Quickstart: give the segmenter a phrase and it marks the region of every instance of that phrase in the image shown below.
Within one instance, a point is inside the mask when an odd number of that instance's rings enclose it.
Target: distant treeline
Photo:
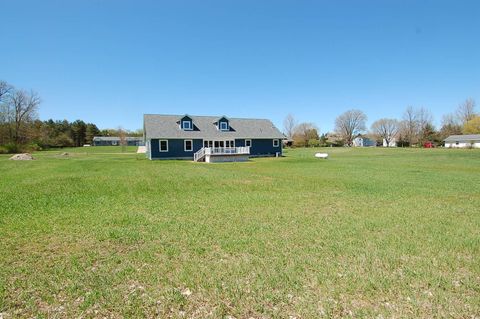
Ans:
[[[71,147],[82,146],[86,144],[91,144],[94,136],[142,136],[144,132],[140,131],[131,132],[121,129],[106,129],[100,130],[94,123],[87,123],[81,120],[70,122],[66,120],[51,120],[42,121],[38,119],[38,109],[41,101],[37,93],[30,91],[20,90],[15,88],[6,82],[0,80],[0,153],[9,153],[27,150],[37,150],[56,147]]]

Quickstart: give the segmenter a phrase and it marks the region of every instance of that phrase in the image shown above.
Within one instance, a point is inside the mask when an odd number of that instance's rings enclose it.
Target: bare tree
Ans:
[[[457,116],[453,114],[447,114],[443,116],[442,121],[442,125],[440,131],[440,136],[443,140],[444,139],[451,135],[455,135],[462,134],[462,126],[459,124]]]
[[[309,140],[314,139],[319,139],[318,131],[318,127],[314,124],[312,123],[304,122],[295,126],[293,135],[292,136],[295,143],[295,144],[304,146],[308,146]]]
[[[341,136],[345,143],[347,145],[351,146],[353,142],[354,137],[367,129],[365,124],[367,117],[362,111],[353,109],[346,112],[337,117],[335,123],[335,131]]]
[[[459,105],[456,111],[456,115],[458,119],[462,126],[463,125],[475,117],[475,100],[471,98],[469,98]]]
[[[422,107],[423,108],[418,109],[417,112],[417,116],[419,125],[421,130],[425,128],[428,124],[429,125],[433,126],[433,116],[431,112],[427,109]]]
[[[417,137],[418,137],[419,128],[419,124],[418,115],[417,113],[412,106],[408,106],[404,113],[401,128],[402,126],[402,134],[409,143],[410,147],[415,142]]]
[[[390,119],[384,118],[374,122],[371,127],[371,129],[374,135],[384,140],[385,140],[387,147],[389,147],[392,140],[397,137],[399,129],[399,122],[395,119]]]
[[[5,101],[7,96],[13,91],[13,86],[4,81],[0,81],[0,104]]]
[[[37,93],[31,91],[30,93],[26,91],[22,90],[15,90],[10,96],[7,102],[8,114],[11,118],[10,117],[10,122],[14,124],[11,131],[12,139],[16,144],[20,144],[22,137],[22,131],[26,123],[27,123],[37,118],[37,110],[39,105],[41,101]]]
[[[7,102],[9,99],[10,94],[13,92],[13,86],[9,85],[8,83],[4,81],[0,81],[0,124],[4,124],[7,123],[10,116],[9,112],[10,110],[8,106]]]
[[[286,136],[290,139],[294,138],[293,137],[295,127],[297,123],[297,122],[293,115],[292,114],[288,114],[284,120],[283,124],[284,128],[284,132]]]

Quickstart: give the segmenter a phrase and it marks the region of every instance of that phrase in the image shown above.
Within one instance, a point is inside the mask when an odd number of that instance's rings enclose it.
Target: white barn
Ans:
[[[446,149],[447,148],[480,148],[480,134],[476,134],[472,135],[452,135],[447,138],[444,140]]]

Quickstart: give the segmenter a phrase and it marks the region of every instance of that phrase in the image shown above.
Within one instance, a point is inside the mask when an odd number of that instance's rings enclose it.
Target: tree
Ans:
[[[14,88],[11,85],[4,81],[0,81],[0,104],[2,104],[8,95],[12,92]]]
[[[284,126],[284,133],[289,139],[293,139],[293,136],[295,132],[295,129],[297,122],[292,114],[288,114],[284,120],[283,124]]]
[[[422,143],[426,138],[424,133],[426,132],[426,128],[433,129],[433,116],[429,110],[425,108],[415,109],[410,105],[405,111],[403,116],[403,120],[400,126],[399,134],[403,140],[407,141],[410,146],[418,143]]]
[[[458,120],[461,124],[462,125],[464,125],[469,121],[475,117],[475,103],[474,99],[470,98],[469,98],[459,105],[456,111],[456,115]]]
[[[294,132],[292,137],[296,146],[308,146],[310,140],[319,140],[318,129],[315,124],[306,122],[304,122],[299,124],[295,127]]]
[[[119,142],[121,146],[122,152],[125,152],[127,144],[127,132],[121,127],[119,127],[118,130],[118,136],[120,141]]]
[[[86,134],[86,123],[81,120],[77,120],[72,123],[71,124],[71,130],[72,140],[74,141],[74,145],[77,147],[82,146],[85,144]]]
[[[384,118],[374,122],[371,127],[372,133],[378,138],[385,140],[387,147],[389,146],[391,141],[396,138],[398,133],[399,127],[399,122],[395,119]]]
[[[465,124],[462,130],[463,134],[480,134],[480,116],[475,116]]]
[[[431,112],[427,109],[425,108],[421,108],[417,111],[418,117],[419,128],[418,135],[419,141],[423,146],[423,143],[427,141],[431,141],[432,137],[435,133],[435,129],[433,123],[433,116]]]
[[[7,101],[7,107],[10,119],[8,120],[11,124],[11,139],[17,145],[26,140],[22,131],[28,122],[32,121],[37,118],[37,111],[40,103],[40,99],[36,92],[31,91],[30,93],[23,90],[15,90]]]
[[[440,139],[442,140],[446,138],[451,135],[455,135],[462,134],[462,126],[458,123],[457,118],[455,115],[451,114],[447,114],[443,116],[441,130],[440,128],[439,135]]]
[[[346,145],[351,146],[353,142],[354,137],[366,130],[366,126],[365,124],[367,117],[362,111],[353,109],[346,112],[337,117],[335,123],[335,130],[341,137]]]
[[[86,126],[86,132],[85,143],[88,144],[92,144],[93,140],[93,137],[99,135],[100,131],[96,125],[92,123],[87,123]]]
[[[403,117],[402,128],[402,134],[406,141],[407,140],[410,146],[413,145],[416,140],[418,132],[419,123],[418,120],[418,116],[413,107],[412,106],[408,106],[404,113]]]

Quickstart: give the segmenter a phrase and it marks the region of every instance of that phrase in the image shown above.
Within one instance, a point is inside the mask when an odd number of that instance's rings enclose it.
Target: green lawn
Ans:
[[[237,318],[316,318],[320,317],[391,318],[476,318],[480,313],[480,150],[408,149],[323,149],[331,154],[328,160],[314,159],[314,149],[287,150],[284,158],[264,158],[245,163],[208,164],[185,161],[147,161],[142,154],[92,147],[69,150],[71,157],[59,157],[60,151],[38,152],[35,161],[9,161],[7,156],[0,156],[0,314],[3,318],[32,317],[72,318],[77,317],[151,317],[220,318],[230,316]]]

